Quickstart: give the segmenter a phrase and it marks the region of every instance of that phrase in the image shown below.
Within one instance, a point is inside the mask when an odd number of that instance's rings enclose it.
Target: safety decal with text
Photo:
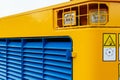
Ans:
[[[104,41],[103,46],[103,60],[106,61],[115,61],[116,59],[116,34],[112,33],[107,33],[109,34],[105,33],[107,34],[103,34],[103,43]]]

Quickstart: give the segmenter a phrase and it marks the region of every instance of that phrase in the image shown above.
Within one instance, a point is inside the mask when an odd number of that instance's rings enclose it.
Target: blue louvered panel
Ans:
[[[22,45],[21,40],[10,40],[8,41],[7,50],[7,75],[8,79],[15,80],[22,80],[22,65],[21,67],[22,63],[22,61],[21,63],[22,59],[21,55],[22,57],[21,53],[21,49]]]
[[[0,80],[5,80],[6,78],[6,71],[7,73],[6,68],[6,40],[5,39],[1,39],[0,42]]]
[[[72,46],[71,42],[61,42],[63,41],[59,42],[61,41],[57,42],[59,41],[55,42],[50,42],[52,41],[48,42],[47,42],[44,48],[45,48],[44,53],[45,54],[44,57],[44,65],[45,63],[44,67],[45,71],[44,69],[44,75],[45,73],[44,79],[49,80],[72,80],[72,59],[69,60],[66,58],[67,50],[71,51]]]
[[[72,64],[71,53],[72,47],[71,40],[70,40],[67,38],[35,38],[33,39],[1,39],[0,42],[0,80],[72,80]]]
[[[43,48],[42,44],[43,44],[41,40],[41,39],[37,41],[36,40],[34,41],[35,40],[32,41],[27,40],[29,41],[26,40],[26,42],[23,48],[24,55],[22,56],[24,56],[24,60],[23,60],[24,62],[23,66],[24,64],[24,69],[23,67],[24,71],[23,73],[24,75],[24,79],[31,80],[42,80],[43,76],[42,72],[43,74],[43,63],[42,58],[43,60],[43,55],[42,46]]]

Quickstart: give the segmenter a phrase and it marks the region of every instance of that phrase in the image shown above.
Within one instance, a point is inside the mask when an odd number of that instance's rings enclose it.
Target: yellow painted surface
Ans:
[[[114,2],[116,3],[110,2],[105,2],[108,4],[109,8],[109,20],[107,24],[105,25],[100,25],[82,26],[77,26],[73,28],[59,29],[55,29],[54,23],[56,19],[54,18],[55,12],[54,14],[54,9],[57,9],[61,7],[67,6],[72,4],[76,4],[82,2],[79,0],[78,1],[74,1],[58,5],[47,8],[24,13],[23,14],[19,14],[14,16],[10,16],[5,18],[0,19],[0,37],[3,38],[23,37],[33,37],[52,36],[69,36],[72,38],[73,42],[73,80],[118,80],[118,63],[119,65],[118,56],[118,33],[120,33],[120,13],[119,9],[120,7],[120,3]],[[103,48],[103,33],[116,33],[117,35],[116,47],[117,56],[117,60],[113,62],[103,62],[102,58]]]
[[[120,63],[118,67],[119,69],[119,79],[117,80],[120,80]]]

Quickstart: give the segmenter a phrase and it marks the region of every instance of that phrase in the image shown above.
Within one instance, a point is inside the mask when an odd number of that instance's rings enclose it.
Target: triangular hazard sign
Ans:
[[[112,38],[110,34],[104,44],[104,46],[115,46],[115,43]]]

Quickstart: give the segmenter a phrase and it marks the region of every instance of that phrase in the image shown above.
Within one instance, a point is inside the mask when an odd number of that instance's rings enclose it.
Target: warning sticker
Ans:
[[[107,34],[103,34],[103,43],[104,41],[103,46],[103,60],[106,61],[115,61],[116,59],[116,34],[109,33]]]
[[[116,34],[104,34],[104,46],[115,46],[116,44]]]

